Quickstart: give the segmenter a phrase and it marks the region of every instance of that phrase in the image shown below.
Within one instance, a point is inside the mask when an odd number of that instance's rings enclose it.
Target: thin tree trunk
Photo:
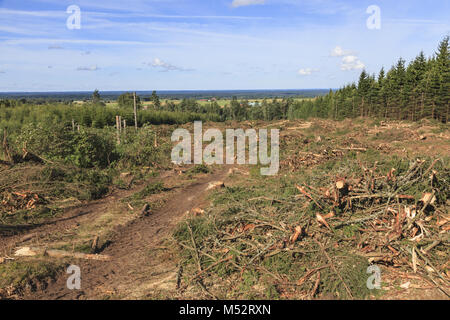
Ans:
[[[364,117],[364,97],[362,97],[361,112],[361,117]]]
[[[422,104],[421,108],[422,106],[421,113],[421,118],[425,117],[424,116],[424,94],[423,91],[421,96],[422,98],[421,100]]]
[[[136,97],[136,93],[135,91],[133,95],[134,101],[134,115],[135,127],[136,132],[138,127],[137,122],[137,112]]]

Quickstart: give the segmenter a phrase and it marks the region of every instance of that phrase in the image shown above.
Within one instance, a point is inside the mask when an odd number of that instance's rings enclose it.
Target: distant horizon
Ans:
[[[153,91],[165,93],[168,92],[193,92],[191,93],[200,92],[251,92],[274,91],[312,91],[337,90],[337,88],[322,88],[300,89],[285,88],[281,89],[183,89],[175,90],[177,89],[159,90],[154,89],[144,90],[131,90],[133,89],[125,90],[103,90],[97,89],[99,93],[110,93],[133,92],[137,93],[142,92],[153,92]],[[96,89],[92,89],[94,90],[75,90],[53,91],[0,91],[0,95],[5,94],[28,94],[55,93],[53,94],[62,93],[93,93]]]

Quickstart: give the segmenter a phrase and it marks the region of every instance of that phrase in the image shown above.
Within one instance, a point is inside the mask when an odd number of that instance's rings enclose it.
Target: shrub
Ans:
[[[50,160],[61,160],[77,166],[81,168],[87,168],[98,167],[103,168],[109,165],[115,158],[115,146],[112,138],[108,133],[102,134],[94,129],[83,129],[79,131],[72,131],[70,127],[63,125],[59,125],[47,126],[40,123],[36,124],[32,123],[24,126],[17,137],[14,144],[18,152],[21,146],[33,153]]]
[[[133,131],[128,134],[126,138],[127,142],[117,147],[120,154],[120,163],[122,167],[147,166],[163,165],[169,161],[170,149],[170,144],[160,142],[157,148],[154,143],[155,139],[155,133],[150,126],[143,126],[137,133]]]

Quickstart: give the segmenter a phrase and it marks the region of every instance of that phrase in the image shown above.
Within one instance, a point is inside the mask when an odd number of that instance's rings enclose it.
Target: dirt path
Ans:
[[[74,260],[73,263],[81,268],[81,290],[68,290],[66,284],[68,274],[62,273],[55,282],[51,283],[42,291],[38,291],[24,297],[24,299],[99,299],[107,297],[126,299],[131,298],[144,298],[152,295],[158,289],[170,287],[174,289],[177,269],[174,257],[161,258],[161,256],[155,253],[161,246],[162,241],[167,238],[187,211],[199,206],[205,202],[205,197],[208,192],[207,188],[211,182],[223,180],[229,168],[225,167],[216,173],[211,174],[179,190],[167,201],[163,207],[148,216],[139,218],[116,230],[111,243],[102,253],[112,257],[111,262],[87,261]]]
[[[15,247],[19,244],[31,238],[40,239],[45,242],[52,240],[48,237],[62,231],[73,229],[74,226],[90,222],[107,210],[107,208],[111,207],[111,203],[116,202],[142,189],[143,185],[139,185],[127,190],[117,189],[104,198],[84,203],[66,208],[64,213],[58,217],[42,223],[33,225],[15,226],[12,229],[9,225],[6,231],[0,227],[0,255],[7,256],[11,256]],[[172,171],[164,171],[161,175],[154,179],[155,181],[169,178],[176,172]]]

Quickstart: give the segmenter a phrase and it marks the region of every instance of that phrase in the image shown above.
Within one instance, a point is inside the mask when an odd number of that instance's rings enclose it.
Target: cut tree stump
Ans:
[[[346,184],[345,180],[341,180],[343,179],[339,180],[336,183],[337,190],[338,189],[340,190],[345,188],[347,184]]]
[[[91,253],[94,254],[98,251],[99,236],[95,236],[95,238],[93,240],[91,248]]]
[[[141,210],[141,215],[144,215],[145,216],[149,214],[150,212],[150,206],[149,204],[145,204]]]

